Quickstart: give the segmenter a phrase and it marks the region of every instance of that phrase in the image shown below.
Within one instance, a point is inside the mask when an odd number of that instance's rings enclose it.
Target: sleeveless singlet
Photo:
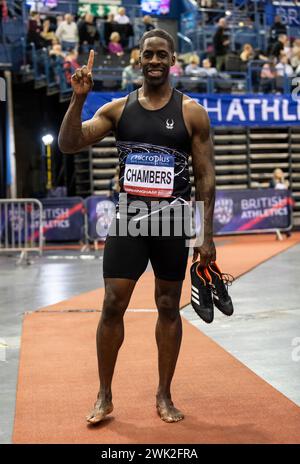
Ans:
[[[120,185],[120,201],[123,193],[127,193],[127,203],[138,199],[148,203],[152,200],[166,200],[173,203],[176,199],[190,201],[191,184],[190,186],[188,159],[191,148],[191,140],[184,122],[182,107],[183,94],[174,88],[169,102],[159,110],[147,110],[139,102],[137,90],[129,94],[116,130],[116,145],[118,150],[120,169],[119,179]]]

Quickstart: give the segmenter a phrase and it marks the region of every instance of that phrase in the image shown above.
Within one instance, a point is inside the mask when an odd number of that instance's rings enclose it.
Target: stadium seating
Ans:
[[[213,129],[217,183],[219,189],[257,188],[268,186],[274,167],[281,167],[289,180],[295,202],[295,218],[300,218],[300,128],[271,128],[221,127]],[[213,94],[214,93],[228,93],[249,94],[261,92],[260,79],[260,72],[265,61],[253,60],[246,64],[241,61],[239,55],[242,44],[249,43],[254,47],[263,49],[267,46],[268,30],[264,13],[254,4],[255,11],[248,8],[250,3],[243,0],[233,8],[228,19],[230,26],[231,53],[226,58],[225,70],[212,78],[202,75],[172,77],[172,84],[184,92]],[[16,78],[25,81],[32,80],[36,89],[43,87],[48,95],[58,94],[61,101],[69,100],[72,92],[63,60],[49,54],[49,49],[45,47],[39,49],[32,43],[26,41],[26,11],[23,7],[23,11],[11,16],[2,23],[0,49],[0,69],[13,69]],[[76,194],[83,196],[109,194],[117,163],[117,152],[113,137],[108,137],[98,144],[75,155],[75,174]],[[225,14],[223,9],[212,11],[200,8],[196,20],[197,28],[178,34],[180,52],[197,53],[200,58],[213,57],[212,42],[216,21]],[[96,91],[109,91],[120,90],[123,70],[129,63],[129,52],[120,57],[108,53],[106,48],[103,44],[97,47],[93,74]],[[275,80],[272,92],[290,93],[292,87],[291,78],[284,76]],[[136,44],[143,31],[140,19],[136,18],[134,26]],[[87,54],[82,53],[78,59],[80,65],[87,62]],[[254,17],[253,26],[246,26],[249,15]],[[103,21],[100,26],[100,35],[103,41]],[[296,38],[300,31],[292,31]],[[184,32],[184,22],[181,28]],[[192,169],[190,165],[190,172],[192,177]]]

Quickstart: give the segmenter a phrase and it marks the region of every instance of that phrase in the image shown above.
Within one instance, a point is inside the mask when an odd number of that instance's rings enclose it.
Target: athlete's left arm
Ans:
[[[204,239],[202,245],[194,247],[194,252],[193,261],[197,260],[200,253],[200,261],[203,266],[207,266],[211,262],[216,260],[216,251],[213,239],[213,217],[215,198],[215,180],[214,151],[210,131],[210,121],[206,110],[200,105],[193,101],[189,105],[188,116],[189,124],[191,131],[191,140],[192,144],[191,151],[194,177],[195,187],[196,201],[200,201],[204,202]]]

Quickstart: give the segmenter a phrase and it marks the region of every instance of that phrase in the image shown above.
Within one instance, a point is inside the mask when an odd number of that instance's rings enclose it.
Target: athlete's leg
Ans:
[[[182,323],[179,309],[179,305],[182,285],[182,281],[177,282],[167,281],[156,279],[155,292],[155,298],[158,310],[158,318],[156,328],[156,340],[158,348],[158,358],[159,380],[156,401],[157,410],[161,418],[168,422],[180,421],[184,416],[179,410],[175,408],[171,398],[171,383],[174,373],[182,339]]]
[[[136,281],[128,279],[107,278],[105,281],[105,294],[102,312],[97,331],[97,345],[98,367],[100,383],[100,387],[96,403],[94,409],[87,419],[90,423],[97,423],[113,410],[111,384],[118,353],[124,339],[124,328],[123,317],[131,297]]]
[[[111,384],[118,353],[124,338],[124,332],[123,317],[128,305],[137,280],[147,267],[148,259],[148,246],[146,241],[141,237],[132,238],[130,237],[115,237],[109,236],[106,241],[105,245],[103,263],[103,270],[105,285],[105,294],[102,313],[97,332],[97,344],[98,366],[100,382],[100,387],[96,404],[93,411],[87,418],[88,422],[93,424],[102,420],[108,413],[112,411],[112,399]]]
[[[158,311],[158,318],[156,328],[156,339],[158,348],[159,378],[159,383],[157,393],[157,410],[161,418],[169,423],[183,419],[183,414],[174,407],[171,397],[171,383],[174,373],[181,343],[182,333],[182,324],[179,309],[180,300],[182,285],[185,275],[189,250],[185,238],[165,239],[151,240],[150,245],[150,258],[156,278],[155,283],[155,298]]]

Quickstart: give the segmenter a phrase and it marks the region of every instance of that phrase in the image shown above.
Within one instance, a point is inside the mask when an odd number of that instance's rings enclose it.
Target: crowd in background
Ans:
[[[267,50],[256,49],[249,43],[245,43],[239,47],[236,43],[233,51],[227,19],[223,18],[218,20],[213,38],[213,45],[199,54],[194,53],[184,58],[177,56],[176,64],[171,68],[171,74],[176,78],[183,76],[194,78],[219,77],[225,79],[229,76],[225,73],[247,73],[249,63],[259,60],[261,64],[250,72],[254,85],[254,91],[265,93],[273,92],[279,93],[284,91],[284,79],[300,75],[300,39],[288,37],[286,27],[282,22],[280,17],[276,15],[274,23],[269,30]],[[116,14],[110,13],[104,21],[101,35],[95,17],[88,13],[81,17],[76,22],[71,14],[45,17],[41,20],[41,14],[31,11],[28,27],[27,42],[34,43],[37,50],[44,47],[49,48],[49,55],[61,58],[70,70],[78,66],[78,54],[87,53],[92,47],[98,53],[113,55],[120,57],[126,55],[127,65],[124,70],[122,88],[127,88],[130,81],[134,88],[141,83],[137,51],[132,47],[134,30],[125,8],[121,7]],[[152,17],[146,14],[143,18],[144,32],[153,29],[155,25]],[[205,90],[199,78],[199,83],[192,82],[191,87],[184,90],[201,91]],[[231,91],[231,86],[225,82],[218,83],[222,91]],[[201,7],[208,6],[208,2],[201,1]],[[210,9],[214,6],[211,0]]]
[[[101,44],[104,48],[108,49],[111,44],[119,43],[120,47],[116,47],[116,53],[128,47],[130,37],[133,36],[133,28],[128,17],[125,8],[120,8],[117,15],[109,14],[104,24],[104,33],[101,40],[95,17],[88,13],[81,17],[76,22],[71,14],[66,14],[64,17],[60,15],[45,17],[42,21],[40,13],[35,12],[31,12],[28,27],[27,41],[34,43],[37,49],[51,45],[53,38],[59,39],[63,51],[68,51],[75,48],[79,53],[87,50],[91,48],[98,48]],[[114,32],[118,32],[118,41],[116,35],[112,36]]]
[[[260,61],[259,67],[253,69],[251,78],[256,85],[255,91],[280,93],[284,91],[283,81],[284,77],[300,76],[300,38],[289,37],[287,29],[280,17],[276,16],[273,24],[268,31],[268,41],[266,49],[255,49],[251,43],[234,44],[230,26],[226,17],[216,20],[216,13],[209,10],[223,6],[216,0],[198,0],[199,6],[208,10],[205,14],[205,23],[215,25],[215,31],[212,40],[212,45],[196,53],[176,54],[176,61],[170,70],[171,76],[177,79],[177,85],[180,89],[180,78],[191,79],[183,90],[203,92],[207,88],[202,84],[209,78],[223,78],[223,84],[218,89],[231,92],[232,88],[227,78],[234,73],[246,73],[251,62]],[[142,85],[142,76],[139,64],[139,51],[136,40],[132,40],[134,36],[134,29],[124,7],[120,7],[117,14],[109,13],[99,28],[99,20],[89,13],[76,19],[71,14],[59,15],[41,13],[31,10],[28,23],[27,44],[33,43],[36,50],[47,49],[51,60],[58,60],[62,63],[66,80],[69,85],[74,70],[80,66],[80,55],[86,56],[92,48],[99,55],[110,55],[126,59],[122,61],[122,81],[120,88],[127,91],[137,88]],[[268,187],[282,189],[290,188],[282,169],[276,168]],[[146,15],[142,18],[143,32],[156,28],[156,22],[151,16]],[[7,9],[4,0],[0,0],[0,17],[11,17],[14,13]],[[253,18],[250,14],[243,23],[246,27],[254,30]],[[117,191],[117,176],[115,176],[111,189]],[[17,7],[21,7],[21,2],[16,2]]]
[[[67,80],[70,81],[72,70],[76,69],[79,65],[77,60],[79,55],[89,53],[90,49],[94,49],[96,54],[111,55],[118,57],[125,55],[128,57],[128,65],[123,72],[124,77],[122,87],[126,89],[126,83],[133,82],[133,85],[139,85],[140,79],[140,72],[138,64],[138,57],[135,50],[130,49],[130,39],[134,34],[133,27],[124,7],[119,7],[117,14],[109,13],[104,22],[101,36],[96,19],[93,15],[88,13],[81,17],[76,21],[71,14],[52,16],[46,16],[31,10],[28,24],[27,41],[28,44],[34,44],[36,50],[47,48],[49,52],[49,57],[63,61],[66,71]],[[145,15],[142,19],[144,30],[145,32],[155,28],[154,22],[151,16]]]
[[[229,30],[225,18],[221,18],[218,23],[218,26],[213,38],[213,58],[215,59],[216,71],[227,71],[229,63],[231,70],[238,72],[245,72],[248,68],[248,64],[254,61],[262,61],[261,66],[256,69],[256,74],[251,76],[258,85],[258,89],[263,93],[275,92],[279,92],[283,91],[283,80],[284,76],[291,77],[300,75],[300,38],[287,37],[287,28],[282,22],[280,16],[276,16],[273,24],[270,29],[267,50],[254,49],[250,43],[244,43],[239,53],[231,53],[230,46]]]

